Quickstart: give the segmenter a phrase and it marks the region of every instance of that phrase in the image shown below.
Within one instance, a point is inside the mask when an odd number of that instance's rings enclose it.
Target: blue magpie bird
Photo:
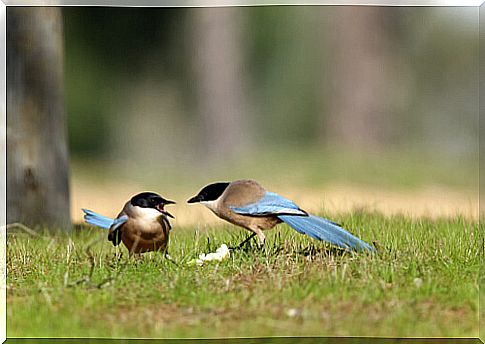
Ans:
[[[174,204],[174,201],[167,200],[155,193],[149,192],[143,192],[132,197],[124,206],[122,210],[115,219],[112,219],[96,213],[90,210],[83,209],[85,222],[91,225],[107,229],[109,229],[108,240],[116,246],[123,242],[131,254],[158,250],[166,252],[171,227],[168,217],[174,218],[171,214],[164,209],[164,205]]]
[[[206,186],[195,196],[186,202],[191,203],[200,203],[204,205],[219,217],[231,223],[247,229],[254,233],[238,246],[241,247],[250,239],[256,235],[263,246],[265,238],[262,230],[270,229],[279,223],[284,222],[300,233],[308,235],[314,239],[327,241],[341,248],[352,250],[361,250],[376,251],[373,247],[341,228],[339,224],[307,213],[291,201],[275,193],[266,191],[260,184],[252,180],[240,180],[231,182],[214,183]]]

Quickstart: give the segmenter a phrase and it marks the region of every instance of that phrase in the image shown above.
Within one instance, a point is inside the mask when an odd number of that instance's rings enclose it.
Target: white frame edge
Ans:
[[[291,0],[268,0],[264,1],[252,0],[126,0],[105,0],[101,1],[91,0],[0,0],[0,44],[2,48],[0,52],[0,172],[0,270],[1,274],[0,297],[0,343],[6,342],[6,239],[7,235],[6,224],[6,147],[7,143],[6,108],[7,97],[6,74],[6,22],[7,6],[105,6],[128,7],[209,7],[232,6],[263,6],[286,5],[346,5],[379,6],[424,6],[480,7],[485,0],[429,0],[425,1],[415,0],[402,1],[398,0],[365,1],[351,0],[322,1],[314,0],[299,1]]]

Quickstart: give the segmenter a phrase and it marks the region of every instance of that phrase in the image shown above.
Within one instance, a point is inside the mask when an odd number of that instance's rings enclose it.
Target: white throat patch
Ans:
[[[215,200],[211,201],[201,201],[200,203],[202,204],[211,210],[215,212],[218,205],[218,200]]]
[[[130,210],[131,210],[132,214],[133,217],[137,217],[141,219],[148,220],[153,220],[158,219],[158,217],[162,215],[158,210],[151,208],[145,208],[137,206],[132,206]]]

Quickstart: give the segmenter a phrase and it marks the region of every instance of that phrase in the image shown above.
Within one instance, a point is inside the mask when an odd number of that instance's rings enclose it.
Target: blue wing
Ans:
[[[286,215],[278,216],[278,218],[285,222],[299,233],[306,234],[315,239],[326,241],[345,249],[366,250],[375,251],[375,249],[360,239],[351,234],[333,222],[310,214],[311,215],[305,217],[299,216],[290,216]]]
[[[283,215],[297,215],[304,216],[308,215],[305,211],[301,210],[296,204],[289,200],[275,193],[267,192],[258,202],[239,207],[230,207],[233,211],[239,214],[255,216],[276,215],[280,214]]]
[[[106,229],[109,229],[113,224],[114,220],[86,209],[82,209],[85,214],[84,217],[85,222],[91,225],[99,227]]]
[[[299,208],[295,203],[283,197],[271,192],[267,192],[264,197],[255,203],[240,207],[231,207],[232,210],[238,214],[256,216],[274,215],[294,229],[299,233],[308,235],[314,239],[326,241],[345,249],[367,250],[376,251],[371,246],[348,232],[342,228],[336,223],[307,213]]]
[[[113,231],[117,229],[122,226],[125,222],[127,222],[129,218],[128,217],[127,215],[123,215],[115,219],[114,220],[110,228]]]

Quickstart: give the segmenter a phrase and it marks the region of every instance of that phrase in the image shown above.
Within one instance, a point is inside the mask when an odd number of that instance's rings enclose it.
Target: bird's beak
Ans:
[[[163,199],[163,201],[156,206],[157,210],[161,212],[163,214],[174,219],[175,219],[175,217],[167,211],[164,208],[165,205],[171,204],[175,204],[176,202],[168,200]]]
[[[197,203],[201,201],[202,199],[200,195],[197,195],[193,197],[188,200],[187,203]]]
[[[163,210],[162,213],[167,216],[172,218],[175,219],[175,217],[167,211],[165,210]]]

